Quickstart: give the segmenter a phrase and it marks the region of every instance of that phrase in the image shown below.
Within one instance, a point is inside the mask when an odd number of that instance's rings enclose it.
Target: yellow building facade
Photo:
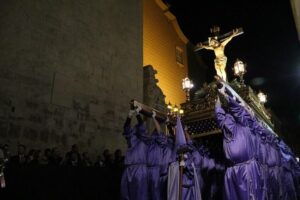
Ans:
[[[160,0],[143,0],[143,66],[152,65],[155,70],[157,70],[156,78],[159,80],[158,85],[162,90],[166,98],[166,103],[170,103],[179,105],[185,101],[185,94],[181,86],[183,78],[187,76],[188,70],[186,44],[189,42],[180,29],[175,16],[169,11],[167,6]]]

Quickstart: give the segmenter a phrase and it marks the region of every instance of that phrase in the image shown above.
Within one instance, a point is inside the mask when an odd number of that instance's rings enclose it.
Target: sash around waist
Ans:
[[[253,162],[253,161],[257,162],[256,158],[254,158],[241,162],[237,163],[233,163],[228,167],[231,167],[243,165],[249,164]]]
[[[141,164],[143,163],[139,164],[138,163],[136,164],[125,164],[125,167],[147,167],[147,164]]]
[[[150,168],[159,167],[165,167],[165,165],[161,165],[157,164],[158,165],[143,164],[125,164],[125,167],[138,166],[142,166]]]

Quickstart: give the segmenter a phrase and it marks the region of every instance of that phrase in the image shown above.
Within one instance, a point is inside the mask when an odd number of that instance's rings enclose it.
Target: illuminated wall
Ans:
[[[166,5],[160,0],[144,0],[143,17],[143,66],[152,65],[157,71],[156,78],[159,80],[158,85],[163,91],[164,95],[166,95],[166,103],[170,102],[178,105],[185,101],[185,94],[181,88],[181,81],[187,74],[187,64],[186,45],[188,41],[181,31],[177,23],[175,16],[170,13]],[[182,54],[182,58],[180,58],[180,54]],[[175,56],[177,51],[177,57]]]

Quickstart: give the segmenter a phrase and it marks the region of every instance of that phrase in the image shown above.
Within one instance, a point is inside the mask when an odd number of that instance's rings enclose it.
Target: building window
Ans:
[[[181,67],[184,67],[183,56],[183,49],[181,47],[177,46],[176,47],[176,60],[177,64]]]

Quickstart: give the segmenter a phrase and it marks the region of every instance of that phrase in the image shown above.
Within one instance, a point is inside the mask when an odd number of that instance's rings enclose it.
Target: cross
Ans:
[[[242,28],[238,28],[231,31],[222,35],[219,35],[220,29],[221,28],[215,26],[215,27],[211,28],[211,33],[213,33],[213,36],[208,38],[208,41],[198,43],[196,46],[194,51],[196,52],[202,49],[213,50],[216,56],[214,61],[215,65],[215,69],[217,73],[217,75],[221,77],[224,81],[227,81],[227,77],[225,69],[226,68],[227,58],[224,53],[225,49],[225,46],[230,42],[232,38],[242,34],[244,33]]]

